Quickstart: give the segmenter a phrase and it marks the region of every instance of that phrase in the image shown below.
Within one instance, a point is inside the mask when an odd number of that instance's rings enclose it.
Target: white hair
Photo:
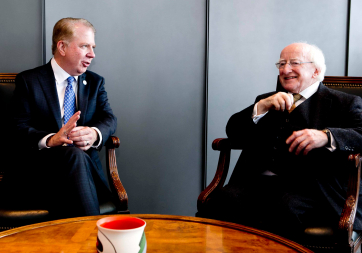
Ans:
[[[323,53],[321,49],[314,45],[306,44],[309,46],[310,50],[310,59],[313,63],[314,62],[315,67],[320,71],[319,75],[317,77],[320,82],[324,80],[324,78],[326,70],[325,58]]]
[[[322,82],[324,79],[325,74],[326,70],[325,58],[323,53],[321,49],[314,45],[310,44],[309,44],[306,42],[295,42],[299,44],[304,44],[309,51],[310,62],[311,61],[312,61],[317,69],[321,72],[319,74],[317,77],[318,81]]]

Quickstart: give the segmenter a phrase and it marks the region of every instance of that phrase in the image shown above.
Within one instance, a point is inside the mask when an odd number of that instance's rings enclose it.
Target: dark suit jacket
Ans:
[[[61,114],[56,86],[55,77],[50,62],[48,64],[29,70],[23,72],[18,74],[15,81],[16,85],[12,104],[14,123],[14,130],[16,135],[19,139],[22,146],[29,153],[38,152],[38,142],[49,133],[57,133],[62,126]],[[90,71],[87,71],[78,77],[78,108],[81,112],[80,118],[77,123],[78,126],[82,126],[97,127],[102,134],[102,146],[115,131],[116,129],[117,120],[110,107],[104,85],[104,78]],[[103,182],[106,183],[98,153],[94,148],[90,148],[87,152],[95,163],[97,165],[98,173]],[[84,79],[87,85],[82,84]]]
[[[261,173],[266,170],[270,170],[281,176],[289,177],[293,180],[317,181],[319,187],[333,209],[340,215],[343,207],[347,184],[347,175],[343,169],[343,163],[341,157],[344,157],[345,153],[362,152],[362,98],[330,89],[321,83],[316,93],[299,106],[290,114],[288,112],[270,111],[255,125],[251,117],[254,104],[242,111],[233,115],[228,122],[226,129],[227,134],[231,141],[233,146],[243,149],[236,167],[231,177],[229,185],[240,185],[241,181],[249,175]],[[312,150],[307,156],[297,156],[289,152],[285,140],[296,130],[301,130],[306,128],[322,130],[326,128],[330,129],[337,145],[337,150],[333,153],[324,148]],[[362,230],[362,204],[360,201],[355,228]],[[271,92],[257,97],[256,102],[277,93]]]

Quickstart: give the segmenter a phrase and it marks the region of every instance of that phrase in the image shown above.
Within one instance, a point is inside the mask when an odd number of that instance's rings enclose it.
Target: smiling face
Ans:
[[[73,76],[78,76],[84,73],[87,69],[95,55],[94,51],[95,45],[94,33],[92,29],[80,23],[74,24],[74,34],[73,38],[69,41],[59,41],[57,45],[58,49],[58,53],[54,55],[57,62],[67,73]]]
[[[318,81],[317,77],[319,73],[319,71],[313,63],[304,63],[297,67],[293,68],[287,63],[283,69],[279,69],[279,79],[284,89],[290,92],[295,93],[299,93],[314,83]],[[307,44],[300,43],[296,43],[290,45],[283,49],[280,56],[280,61],[285,61],[288,63],[293,60],[296,60],[302,62],[310,62],[310,50]]]

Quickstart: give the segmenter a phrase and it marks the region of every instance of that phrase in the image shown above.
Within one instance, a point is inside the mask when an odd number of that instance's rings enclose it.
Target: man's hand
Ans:
[[[267,98],[266,98],[259,101],[257,107],[257,111],[258,115],[263,114],[270,110],[284,111],[285,109],[289,110],[293,104],[293,96],[290,94],[283,92],[279,92]]]
[[[80,111],[77,111],[60,130],[55,135],[51,136],[47,139],[46,145],[49,147],[61,146],[62,145],[65,143],[68,144],[73,144],[73,141],[68,139],[67,136],[76,126],[76,123],[77,121],[80,117]]]
[[[93,129],[89,127],[85,126],[78,126],[80,127],[76,127],[68,134],[69,140],[72,140],[74,145],[84,151],[88,150],[94,143],[97,139],[98,137],[98,133]]]
[[[307,155],[309,151],[313,149],[322,147],[328,144],[328,138],[327,134],[319,130],[311,129],[305,129],[298,131],[294,131],[292,135],[286,140],[286,144],[290,144],[289,151],[289,152],[293,152],[294,151],[296,155],[301,154],[299,153],[303,152],[303,155]]]

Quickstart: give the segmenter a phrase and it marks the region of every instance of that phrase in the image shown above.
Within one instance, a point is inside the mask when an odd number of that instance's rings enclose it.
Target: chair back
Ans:
[[[357,95],[361,97],[362,97],[362,77],[357,77],[337,76],[326,76],[323,81],[323,83],[326,87],[345,92],[350,94]]]
[[[0,133],[2,133],[2,143],[11,143],[10,125],[8,121],[9,121],[10,102],[13,95],[13,92],[15,88],[15,81],[16,73],[0,73],[0,129]],[[4,173],[9,166],[12,159],[1,159],[0,166],[0,182],[2,181]],[[11,151],[9,151],[9,145],[0,145],[0,155],[6,158],[9,157]]]
[[[0,73],[0,105],[3,106],[8,104],[9,103],[12,96],[13,92],[15,88],[15,80],[16,74],[14,73]],[[1,111],[0,111],[1,114],[3,112]]]

